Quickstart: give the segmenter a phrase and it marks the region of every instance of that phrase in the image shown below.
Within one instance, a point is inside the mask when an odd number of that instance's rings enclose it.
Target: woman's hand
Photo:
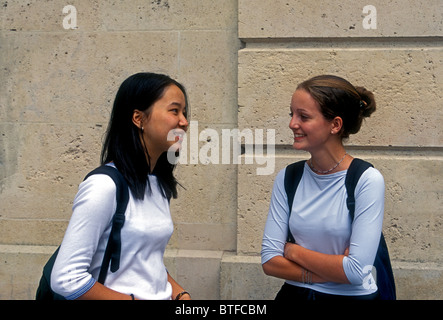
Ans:
[[[284,250],[284,257],[294,262],[298,262],[296,260],[296,255],[298,247],[300,247],[299,245],[292,243],[287,242],[285,245]]]
[[[178,300],[192,300],[190,294],[186,293],[182,295],[181,296]]]
[[[177,300],[191,300],[191,298],[190,294],[186,291],[171,277],[169,273],[168,274],[168,282],[171,284],[172,290],[171,300],[175,300],[178,296],[179,299]]]

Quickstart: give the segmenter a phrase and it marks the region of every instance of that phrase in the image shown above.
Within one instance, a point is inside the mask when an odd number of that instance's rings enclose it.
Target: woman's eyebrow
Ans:
[[[177,106],[182,107],[182,104],[178,102],[172,102],[168,105],[171,106]]]

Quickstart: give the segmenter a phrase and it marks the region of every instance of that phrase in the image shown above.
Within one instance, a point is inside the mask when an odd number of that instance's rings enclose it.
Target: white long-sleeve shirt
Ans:
[[[344,184],[347,170],[327,175],[318,175],[305,163],[303,175],[295,195],[291,215],[289,221],[290,230],[295,239],[296,243],[308,249],[327,254],[340,255],[349,247],[349,255],[343,259],[343,267],[346,275],[351,284],[343,284],[330,282],[324,283],[315,283],[310,285],[287,280],[289,284],[305,287],[324,293],[344,295],[361,295],[370,294],[376,291],[377,287],[371,272],[381,233],[384,209],[384,179],[378,170],[370,168],[363,173],[355,189],[355,196],[356,204],[353,223],[346,204],[347,192]],[[284,180],[285,168],[277,174],[274,184],[262,245],[262,265],[275,256],[283,256],[288,230],[288,206],[287,197],[284,187]]]
[[[121,232],[121,247],[120,268],[114,274],[109,271],[104,285],[120,293],[131,294],[140,299],[159,300],[171,298],[172,288],[167,279],[167,272],[163,262],[163,255],[167,244],[173,232],[173,225],[170,213],[168,200],[163,197],[158,187],[158,181],[156,175],[149,175],[152,193],[146,190],[144,200],[136,200],[129,189],[129,203],[125,213],[125,222]],[[94,285],[99,274],[105,249],[107,244],[112,224],[111,220],[116,208],[116,185],[108,175],[97,174],[91,176],[80,184],[78,192],[74,200],[72,215],[51,274],[51,286],[54,291],[68,299],[76,299],[85,293]]]

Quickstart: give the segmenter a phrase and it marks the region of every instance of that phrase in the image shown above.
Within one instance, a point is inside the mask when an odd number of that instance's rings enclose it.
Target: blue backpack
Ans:
[[[379,245],[375,259],[374,264],[377,274],[376,280],[381,300],[396,300],[396,291],[394,278],[387,246],[385,239],[382,232]],[[364,171],[373,166],[368,162],[355,158],[351,163],[346,175],[345,184],[348,196],[347,201],[347,206],[352,219],[354,219],[355,203],[354,191],[360,177]],[[289,217],[291,213],[293,201],[297,187],[302,177],[304,168],[305,161],[303,160],[287,166],[284,181],[285,190],[287,195],[289,208]],[[288,242],[295,243],[295,241],[289,229],[288,232]]]
[[[104,284],[109,268],[110,263],[111,264],[110,271],[115,273],[119,268],[121,248],[121,230],[125,221],[125,212],[129,198],[129,194],[127,182],[118,170],[110,166],[102,165],[89,173],[84,180],[94,174],[105,174],[111,177],[116,185],[116,193],[117,207],[113,217],[111,230],[102,263],[99,275],[98,282]],[[59,246],[43,268],[43,272],[36,294],[36,300],[65,300],[65,298],[52,291],[50,284],[51,280],[50,279],[53,267],[55,261],[60,247]]]

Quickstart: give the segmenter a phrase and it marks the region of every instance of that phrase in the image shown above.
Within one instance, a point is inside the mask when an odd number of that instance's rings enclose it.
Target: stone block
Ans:
[[[56,0],[52,0],[43,2],[34,0],[26,1],[17,0],[12,2],[5,2],[2,6],[0,13],[2,24],[2,30],[24,31],[65,32],[115,31],[178,30],[216,30],[236,27],[237,10],[236,1],[220,1],[215,3],[209,0],[193,1],[152,1],[136,0],[129,3],[123,0],[113,1],[92,1],[80,0],[73,3]],[[71,31],[64,28],[63,21],[69,19],[72,9],[63,13],[63,8],[69,4],[75,6],[77,27]],[[73,22],[69,21],[69,26]]]
[[[441,210],[443,206],[442,198],[443,182],[441,175],[443,164],[441,157],[434,157],[430,155],[423,157],[415,157],[411,154],[407,157],[394,157],[390,159],[383,157],[370,160],[374,165],[384,175],[386,188],[385,205],[385,215],[383,229],[389,245],[390,253],[392,258],[399,261],[427,262],[442,263],[443,259],[440,253],[443,240],[441,229],[443,221],[443,214]]]
[[[101,30],[124,30],[128,31],[137,30],[220,30],[234,28],[236,24],[237,12],[236,1],[219,1],[215,2],[210,0],[188,1],[180,1],[162,0],[154,1],[134,0],[129,6],[127,1],[120,0],[118,1],[100,3],[98,6],[98,18]]]
[[[3,84],[0,90],[0,114],[5,116],[2,121],[38,122],[43,123],[107,123],[115,96],[119,86],[128,76],[136,72],[147,71],[166,73],[176,79],[178,71],[178,32],[92,33],[7,33],[1,34],[6,67],[1,72]]]
[[[429,263],[425,265],[422,263],[417,263],[397,262],[393,264],[396,285],[397,297],[400,300],[443,300],[443,294],[442,285],[443,279],[443,269],[441,264],[437,264]]]
[[[165,254],[165,264],[172,277],[186,290],[190,292],[193,300],[216,300],[220,299],[219,289],[220,285],[220,267],[223,251],[205,250],[167,250]]]
[[[182,187],[178,187],[178,199],[171,201],[171,208],[177,215],[177,222],[220,223],[231,223],[235,216],[235,194],[232,193],[236,186],[237,165],[232,162],[232,154],[231,149],[225,148],[225,150],[222,142],[223,136],[221,126],[207,126],[208,131],[203,127],[199,125],[198,129],[190,128],[187,133],[187,147],[184,146],[182,152],[183,162],[178,164],[175,170],[175,174]],[[229,163],[223,163],[223,154],[229,157]],[[231,139],[231,148],[232,148],[232,137]],[[232,132],[229,128],[228,132]]]
[[[221,271],[220,298],[223,300],[273,300],[282,285],[284,280],[265,275],[262,269],[259,256],[250,256],[238,255],[231,253],[225,253],[221,263]]]
[[[176,168],[176,176],[179,182],[184,188],[178,187],[179,197],[171,201],[171,212],[175,227],[175,231],[170,243],[172,247],[185,249],[208,250],[235,250],[236,238],[236,195],[234,191],[236,187],[237,166],[233,164],[221,164],[221,130],[220,126],[213,132],[218,132],[220,139],[219,151],[218,164],[210,163],[203,163],[199,155],[203,146],[207,145],[207,141],[198,141],[197,160],[191,149],[187,147],[187,164],[179,164]],[[194,134],[191,130],[197,130],[196,135],[202,134],[203,139],[205,127],[200,125],[199,129],[193,128],[188,131],[189,147],[192,141],[190,136]],[[195,163],[191,163],[191,158],[195,159]],[[212,129],[213,125],[208,127]]]
[[[17,146],[18,146],[20,142],[19,137],[19,126],[14,125],[9,123],[0,122],[0,192],[3,190],[4,186],[11,177],[17,172],[18,164],[18,150]]]
[[[0,194],[0,209],[3,218],[25,219],[31,217],[35,219],[43,218],[70,219],[72,202],[80,184],[86,174],[99,165],[100,153],[100,145],[103,133],[103,125],[95,124],[80,126],[73,124],[32,123],[24,124],[9,124],[17,129],[9,132],[16,134],[7,138],[20,142],[13,146],[16,158],[11,159],[11,163],[15,163],[16,172],[11,174],[8,178],[2,181],[3,190]]]
[[[274,128],[276,132],[276,144],[292,144],[292,132],[288,127],[290,119],[289,112],[291,96],[299,83],[315,75],[324,74],[335,74],[343,77],[355,85],[363,86],[374,93],[377,104],[377,111],[369,118],[365,119],[360,132],[350,138],[349,143],[354,145],[389,146],[422,146],[439,147],[443,145],[443,136],[440,128],[443,118],[443,111],[435,106],[443,103],[443,97],[441,92],[443,69],[441,48],[410,48],[394,49],[390,48],[366,49],[281,49],[272,48],[268,49],[244,49],[239,51],[239,89],[238,93],[239,107],[238,123],[240,128]]]
[[[70,18],[72,10],[67,10],[64,14],[63,9],[71,3],[58,0],[41,1],[35,0],[24,1],[20,0],[14,1],[4,1],[0,10],[0,15],[2,23],[1,29],[7,31],[22,32],[20,31],[31,32],[64,32],[69,30],[64,29],[63,21]],[[69,31],[78,31],[92,30],[96,29],[100,26],[100,22],[97,18],[99,11],[99,6],[98,1],[79,0],[75,2],[75,6],[77,21],[77,28]],[[71,20],[68,24],[71,25]]]
[[[236,246],[236,224],[226,224],[218,223],[220,224],[198,223],[174,223],[175,228],[174,233],[169,243],[169,248],[176,248],[192,250],[235,250]]]
[[[443,11],[441,4],[438,0],[427,1],[423,0],[417,1],[412,0],[402,1],[344,1],[336,0],[312,4],[310,0],[295,0],[289,1],[285,0],[269,1],[239,0],[239,37],[243,39],[267,38],[317,38],[328,37],[332,38],[345,37],[408,37],[439,36],[443,35],[443,27],[441,23],[441,18]],[[372,21],[368,20],[373,17]]]
[[[188,90],[190,97],[190,106],[191,114],[190,119],[204,123],[211,124],[235,124],[237,120],[237,99],[236,95],[237,91],[237,53],[240,46],[240,42],[236,37],[236,30],[211,30],[209,31],[183,31],[180,35],[180,78]]]
[[[27,219],[8,219],[0,218],[0,243],[9,245],[38,246],[57,246],[61,244],[63,238],[69,221],[63,220]]]
[[[0,255],[2,258],[2,267],[0,270],[0,300],[34,300],[36,292],[42,273],[43,267],[57,247],[4,245],[0,245]]]

